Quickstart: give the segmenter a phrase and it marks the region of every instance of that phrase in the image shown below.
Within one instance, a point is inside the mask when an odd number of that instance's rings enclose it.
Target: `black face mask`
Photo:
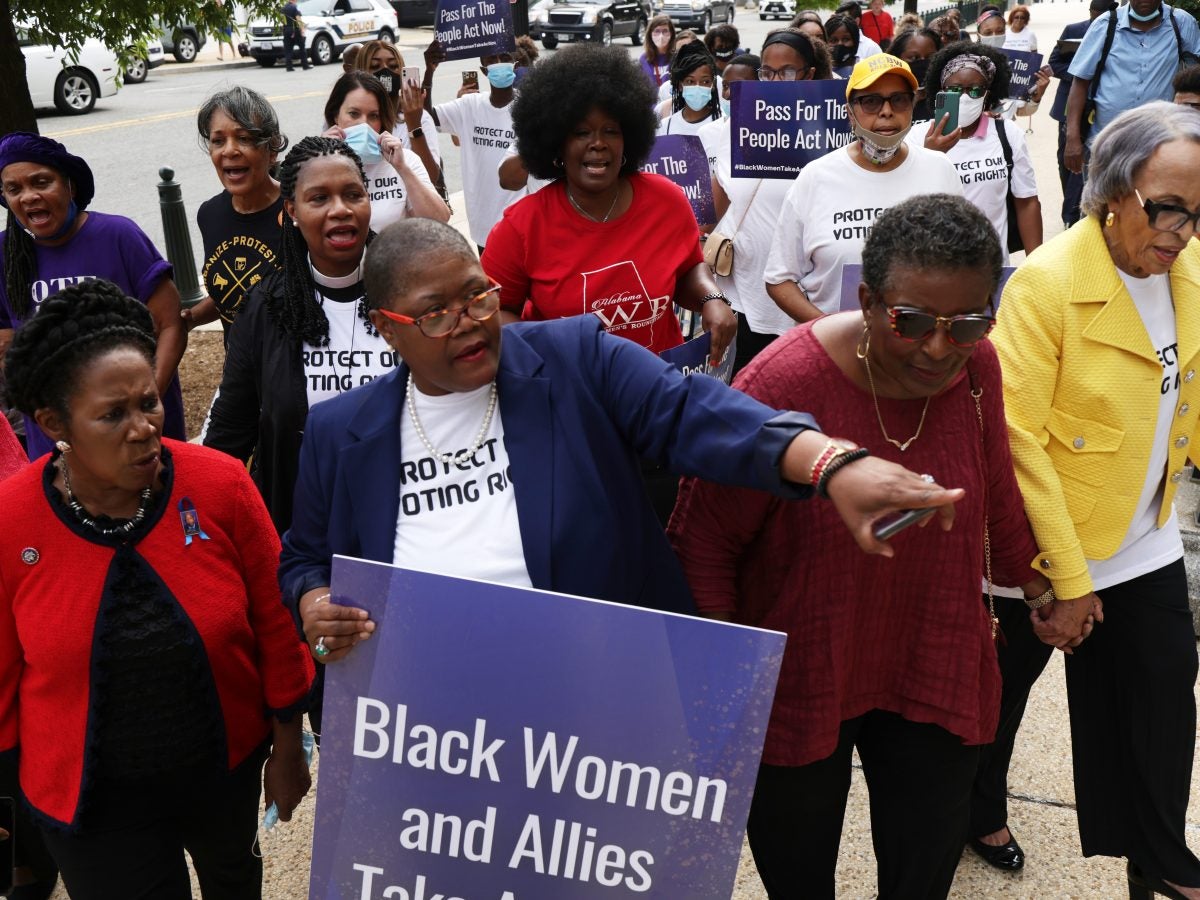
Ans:
[[[923,86],[929,67],[929,59],[917,59],[909,63],[909,67],[921,86]]]
[[[393,99],[397,98],[400,92],[400,76],[385,67],[368,73],[380,81],[386,91]]]
[[[853,61],[855,53],[854,49],[841,44],[837,44],[830,48],[833,66],[835,68],[841,68],[847,65]]]
[[[732,48],[728,50],[715,50],[713,54],[715,58],[724,61],[732,59],[735,54],[735,52]]]

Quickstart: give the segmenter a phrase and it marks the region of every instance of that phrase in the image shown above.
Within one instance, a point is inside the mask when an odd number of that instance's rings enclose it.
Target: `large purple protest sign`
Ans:
[[[714,225],[717,220],[709,165],[703,145],[699,137],[692,135],[662,135],[657,138],[641,171],[661,175],[671,180],[681,188],[692,207],[697,222],[702,225]]]
[[[862,281],[862,264],[843,264],[841,276],[841,291],[839,311],[860,311],[859,286]],[[1014,266],[1003,266],[1001,270],[1000,278],[992,299],[994,309],[998,309],[1003,290],[1008,280],[1015,270]],[[914,304],[920,306],[919,298],[911,298]]]
[[[438,0],[435,21],[436,37],[448,60],[474,58],[509,52],[516,48],[510,3],[506,0]]]
[[[853,141],[846,114],[845,82],[824,80],[784,82],[739,81],[731,83],[731,169],[733,177],[772,178],[794,178],[806,164]]]
[[[404,570],[388,565],[335,557],[331,590],[335,602],[366,608],[377,625],[374,635],[327,671],[309,900],[541,900],[588,900],[632,896],[727,900],[732,889],[785,638],[782,634],[550,593]]]
[[[1043,57],[1038,53],[1008,49],[1001,50],[1009,58],[1010,76],[1009,96],[1018,99],[1023,99],[1027,98],[1036,85],[1036,76],[1042,64]]]

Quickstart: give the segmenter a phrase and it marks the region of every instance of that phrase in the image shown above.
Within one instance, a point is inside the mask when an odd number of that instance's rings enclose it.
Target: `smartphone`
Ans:
[[[950,117],[941,131],[943,135],[949,134],[958,129],[960,93],[955,92],[938,92],[935,98],[933,114],[934,121],[940,122],[947,113]]]
[[[880,521],[874,526],[873,533],[876,539],[884,541],[889,539],[905,529],[923,520],[935,512],[934,508],[922,508],[904,511],[894,516]]]
[[[470,70],[462,72],[462,86],[478,88],[478,72],[474,70]]]
[[[402,71],[402,83],[406,84],[410,83],[418,87],[421,85],[419,67],[415,66],[405,66]]]

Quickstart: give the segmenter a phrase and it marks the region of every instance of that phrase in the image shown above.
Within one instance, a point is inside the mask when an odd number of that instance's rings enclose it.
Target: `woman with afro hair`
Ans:
[[[711,361],[720,361],[737,331],[737,319],[702,258],[697,221],[682,190],[662,176],[639,172],[655,140],[654,92],[638,65],[621,48],[580,45],[564,49],[530,70],[512,107],[517,149],[532,176],[553,182],[508,208],[491,233],[482,260],[485,271],[501,288],[502,321],[554,319],[585,314],[596,315],[608,332],[634,341],[657,353],[683,343],[675,306],[694,311],[712,337]],[[677,479],[664,469],[648,466],[645,481],[664,525],[673,506]]]
[[[530,71],[514,104],[513,117],[518,151],[532,175],[553,183],[510,207],[492,232],[482,262],[487,273],[501,285],[502,311],[510,317],[543,320],[588,313],[596,315],[608,330],[657,352],[679,345],[683,337],[672,304],[700,313],[704,327],[713,333],[713,357],[720,359],[736,330],[736,320],[701,256],[698,227],[689,203],[677,186],[661,176],[638,172],[655,140],[654,92],[637,65],[620,49],[580,44],[562,50]]]

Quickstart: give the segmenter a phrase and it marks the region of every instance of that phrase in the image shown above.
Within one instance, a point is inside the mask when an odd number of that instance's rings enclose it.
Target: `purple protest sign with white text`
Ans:
[[[777,633],[532,590],[439,576],[337,556],[331,581],[334,601],[368,609],[378,626],[374,635],[327,671],[310,893],[312,899],[562,900],[640,896],[725,900],[732,889],[785,638]]]

